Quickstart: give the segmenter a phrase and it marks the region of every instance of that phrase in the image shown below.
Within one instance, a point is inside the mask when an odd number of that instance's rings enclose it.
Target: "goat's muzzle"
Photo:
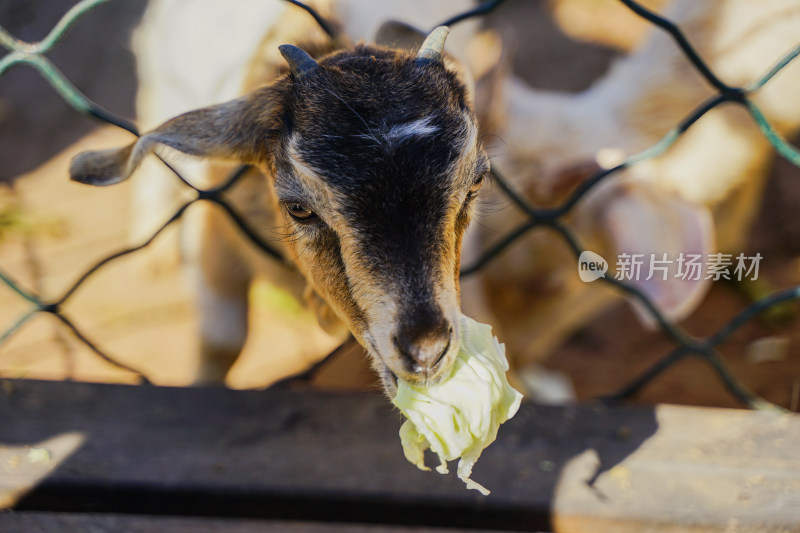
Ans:
[[[402,325],[397,331],[392,340],[400,356],[408,371],[424,380],[436,375],[440,364],[450,350],[453,340],[453,328],[449,321],[443,318],[434,322],[420,322]]]

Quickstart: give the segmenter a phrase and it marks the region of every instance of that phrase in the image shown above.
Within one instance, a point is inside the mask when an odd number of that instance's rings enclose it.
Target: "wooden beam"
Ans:
[[[418,471],[404,460],[397,434],[401,417],[380,394],[335,394],[292,390],[236,391],[221,389],[190,389],[0,380],[0,500],[18,514],[0,514],[0,531],[8,517],[44,512],[206,517],[211,520],[244,519],[467,527],[490,529],[582,532],[673,531],[798,531],[800,521],[800,415],[669,406],[608,409],[598,406],[546,407],[525,403],[517,416],[502,427],[497,441],[485,451],[475,468],[474,479],[494,491],[487,498],[466,489],[456,477]]]
[[[441,528],[420,528],[412,526],[401,526],[342,523],[319,523],[299,521],[266,520],[227,518],[209,518],[72,513],[34,512],[18,512],[0,512],[0,530],[4,533],[34,533],[95,532],[153,533],[260,533],[269,532],[292,533],[443,533]],[[445,533],[474,533],[473,529],[465,530],[448,528]]]

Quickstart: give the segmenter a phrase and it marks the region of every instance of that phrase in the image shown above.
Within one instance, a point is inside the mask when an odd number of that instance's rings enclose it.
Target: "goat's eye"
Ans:
[[[483,174],[476,178],[469,190],[468,195],[469,197],[473,197],[477,194],[481,187],[484,181],[484,176]]]
[[[303,222],[307,222],[315,218],[316,214],[310,209],[302,203],[295,202],[291,202],[286,204],[286,208],[291,217],[298,221]]]

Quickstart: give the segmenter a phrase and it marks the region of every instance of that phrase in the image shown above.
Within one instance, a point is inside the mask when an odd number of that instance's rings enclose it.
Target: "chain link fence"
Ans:
[[[510,186],[497,168],[492,169],[494,181],[511,202],[526,215],[527,220],[499,240],[472,263],[463,267],[461,276],[468,276],[479,271],[526,233],[540,227],[549,228],[561,235],[577,259],[584,250],[575,232],[562,220],[592,189],[624,169],[663,154],[696,122],[706,113],[724,103],[733,103],[745,108],[778,153],[793,164],[800,167],[800,152],[779,135],[750,97],[800,54],[800,44],[764,73],[762,77],[743,87],[730,86],[721,81],[703,60],[678,26],[632,0],[618,0],[633,12],[668,33],[697,71],[717,93],[699,105],[653,146],[629,157],[617,166],[599,172],[579,185],[560,206],[544,209],[532,205]],[[663,315],[647,295],[634,286],[610,275],[599,279],[643,305],[675,346],[646,371],[607,400],[621,400],[632,396],[671,365],[687,357],[698,357],[710,365],[729,392],[744,405],[753,408],[773,409],[777,407],[747,389],[730,369],[716,349],[739,328],[765,311],[784,302],[800,299],[800,285],[776,292],[745,307],[722,328],[707,337],[695,337]],[[199,202],[211,202],[222,208],[254,245],[276,261],[285,261],[276,249],[259,235],[226,199],[225,193],[234,187],[244,174],[247,167],[241,167],[220,186],[210,189],[197,189],[163,158],[161,160],[184,185],[194,191],[194,197],[181,205],[173,215],[144,242],[105,257],[80,275],[59,298],[46,299],[24,288],[0,268],[0,281],[29,303],[31,307],[0,335],[0,346],[39,312],[53,315],[99,357],[111,364],[135,373],[144,384],[150,382],[140,371],[121,363],[98,346],[61,311],[65,303],[92,275],[110,263],[147,247],[167,228],[181,219],[192,204]],[[26,42],[16,39],[0,26],[0,46],[9,52],[0,59],[0,76],[16,64],[24,64],[36,70],[75,111],[139,135],[135,125],[102,108],[79,91],[45,55],[57,46],[68,30],[86,13],[109,0],[82,0],[67,12],[45,38],[38,42]],[[489,0],[466,12],[457,15],[439,24],[451,26],[469,18],[485,15],[498,7],[505,0]],[[329,36],[336,37],[334,28],[310,7],[296,0],[285,1],[306,10]]]

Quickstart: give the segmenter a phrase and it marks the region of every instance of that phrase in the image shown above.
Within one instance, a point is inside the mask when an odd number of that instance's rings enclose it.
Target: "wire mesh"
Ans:
[[[758,79],[744,87],[733,87],[722,82],[700,56],[681,29],[671,21],[647,9],[633,0],[618,0],[633,12],[668,33],[697,71],[717,93],[701,104],[655,144],[609,169],[600,171],[579,185],[560,206],[549,208],[541,208],[531,204],[512,188],[497,168],[492,168],[494,181],[513,204],[527,216],[526,220],[481,254],[474,262],[463,267],[461,276],[468,276],[479,271],[528,232],[538,227],[547,227],[561,235],[577,259],[585,249],[574,232],[562,219],[599,183],[636,164],[663,154],[696,122],[709,111],[726,102],[742,106],[749,112],[765,137],[779,154],[795,165],[800,166],[800,152],[776,131],[750,97],[800,54],[800,44],[784,56]],[[676,346],[643,373],[607,400],[620,400],[630,397],[676,362],[688,356],[697,356],[708,363],[731,394],[747,407],[773,409],[777,407],[748,390],[730,369],[716,348],[743,325],[768,309],[788,301],[800,299],[800,285],[776,292],[747,306],[715,333],[701,338],[693,336],[663,315],[649,297],[635,286],[610,276],[599,278],[641,304]],[[94,273],[117,260],[147,247],[167,228],[182,218],[191,205],[197,202],[211,202],[221,207],[255,246],[276,261],[284,261],[279,252],[248,225],[247,220],[225,199],[225,193],[235,186],[248,168],[241,167],[221,186],[210,189],[198,189],[162,158],[163,162],[185,186],[194,191],[194,197],[182,204],[168,220],[141,244],[123,249],[100,260],[78,277],[60,297],[48,301],[24,287],[0,268],[0,281],[29,303],[31,307],[0,335],[0,347],[35,315],[45,313],[53,315],[83,343],[103,360],[136,374],[143,383],[150,383],[142,372],[118,361],[99,347],[62,312],[63,305]],[[64,15],[44,39],[38,42],[27,42],[17,39],[0,26],[0,46],[9,51],[0,60],[0,77],[16,64],[26,65],[36,70],[75,111],[139,135],[136,126],[104,109],[80,92],[46,56],[83,15],[110,0],[81,0]],[[488,0],[469,11],[455,15],[439,25],[454,25],[466,19],[485,15],[500,6],[504,0]],[[309,6],[296,0],[284,0],[307,11],[331,38],[337,38],[335,27]]]

